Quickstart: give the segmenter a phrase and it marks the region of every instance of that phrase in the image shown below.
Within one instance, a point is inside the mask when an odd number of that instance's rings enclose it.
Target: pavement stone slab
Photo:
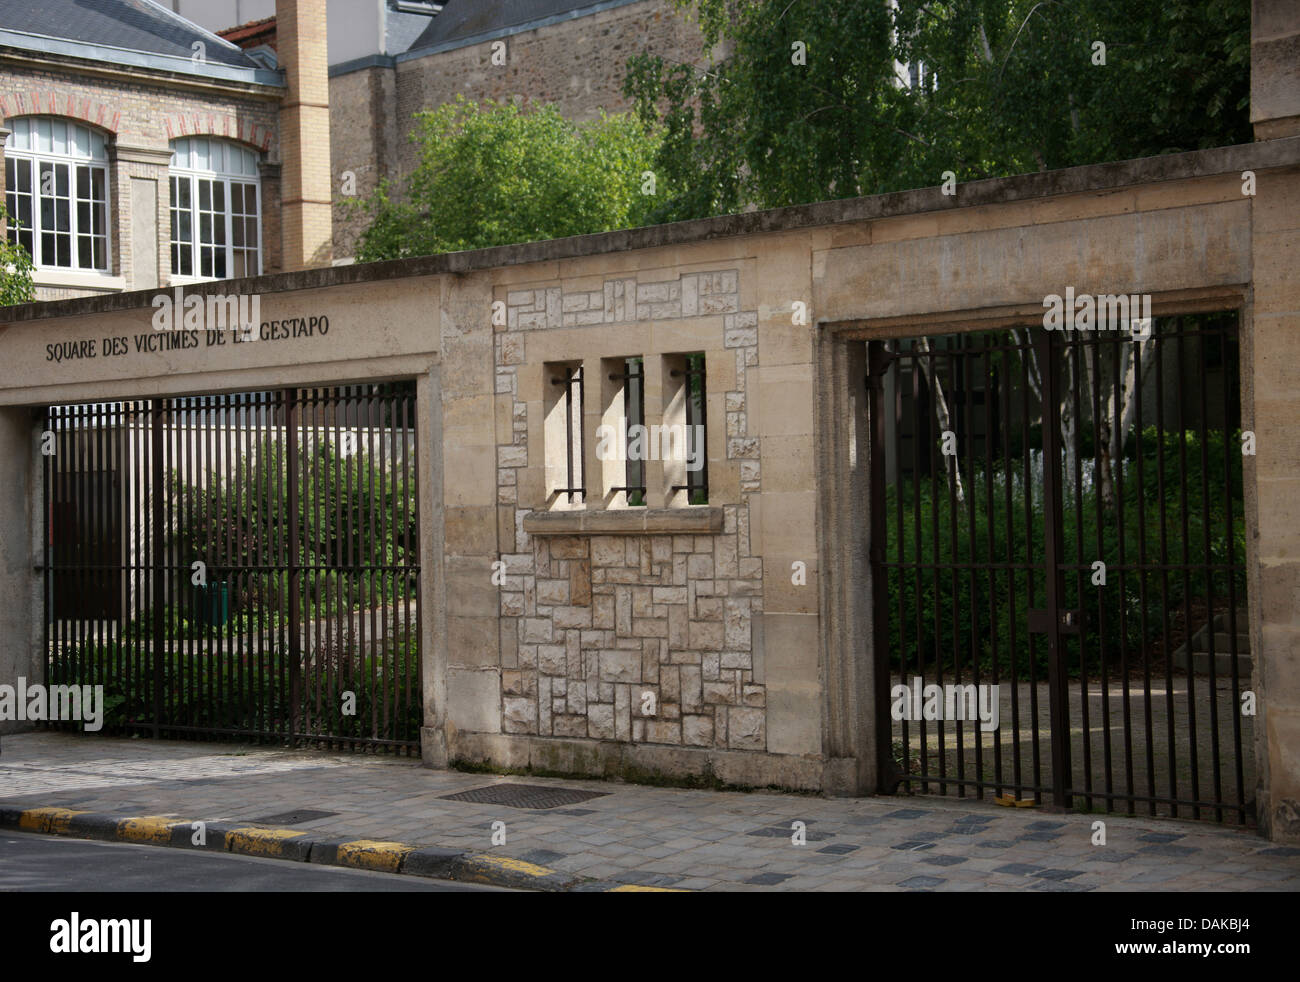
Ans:
[[[251,825],[272,815],[308,809],[337,813],[290,826],[323,839],[367,838],[520,859],[606,884],[693,890],[1153,890],[1300,890],[1300,847],[1272,845],[1248,829],[1211,823],[1106,815],[1107,846],[1092,845],[1093,814],[1000,809],[985,800],[931,797],[825,798],[760,790],[748,793],[640,786],[617,782],[510,776],[427,769],[416,760],[261,746],[123,739],[48,732],[5,735],[0,763],[0,808],[68,807],[112,815],[154,815]],[[513,782],[603,794],[576,807],[530,810],[446,800],[445,795]],[[492,824],[506,822],[507,845],[492,846]],[[795,821],[804,823],[805,845],[791,842]]]

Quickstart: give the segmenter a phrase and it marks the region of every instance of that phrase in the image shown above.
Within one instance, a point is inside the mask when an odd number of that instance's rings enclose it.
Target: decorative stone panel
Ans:
[[[495,393],[509,400],[509,427],[498,422],[497,497],[515,552],[502,555],[506,571],[499,595],[502,624],[502,729],[504,733],[755,751],[766,750],[766,689],[755,677],[755,619],[763,612],[762,564],[750,536],[750,497],[760,491],[759,440],[748,430],[747,391],[756,380],[758,314],[740,309],[739,269],[682,274],[674,281],[639,281],[636,273],[607,278],[595,288],[569,289],[560,283],[505,290],[506,322],[495,331]],[[708,432],[710,446],[720,446],[740,470],[739,494],[723,501],[711,486],[709,508],[580,510],[551,513],[518,507],[521,469],[537,464],[544,448],[529,446],[528,403],[519,399],[519,371],[541,371],[527,356],[533,332],[708,317],[716,324],[721,314],[721,331],[694,344],[709,359],[735,359],[735,388],[724,392],[726,433]],[[707,534],[678,531],[687,523],[672,521],[676,511]],[[718,529],[706,512],[721,518]]]

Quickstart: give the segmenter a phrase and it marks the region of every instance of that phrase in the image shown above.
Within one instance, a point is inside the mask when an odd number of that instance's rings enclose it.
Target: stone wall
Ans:
[[[395,112],[395,73],[392,68],[372,67],[329,78],[332,183],[334,253],[341,258],[355,256],[356,238],[366,226],[365,214],[353,207],[374,191],[381,179],[393,177],[397,155],[398,127]],[[401,129],[404,140],[409,129],[409,125]]]
[[[1155,317],[1197,310],[1241,310],[1244,424],[1257,433],[1259,452],[1244,468],[1253,691],[1259,695],[1260,823],[1278,841],[1300,838],[1299,562],[1294,344],[1300,138],[965,184],[950,198],[940,188],[370,266],[315,270],[256,280],[266,319],[328,311],[332,330],[310,346],[242,345],[55,363],[45,357],[50,337],[84,341],[149,329],[147,296],[127,295],[0,310],[0,407],[415,377],[420,381],[422,623],[425,759],[562,772],[868,793],[878,790],[890,732],[873,674],[887,666],[872,623],[872,500],[862,492],[873,440],[866,412],[864,341],[1042,322],[1042,298],[1070,283],[1083,293],[1151,293]],[[609,373],[629,355],[645,359],[647,425],[670,419],[673,359],[700,351],[706,356],[709,504],[686,507],[665,464],[646,461],[647,507],[628,507],[590,437],[611,412]],[[592,385],[583,418],[589,499],[574,508],[554,491],[555,366],[580,366]],[[31,598],[27,611],[0,634],[0,672],[17,670],[30,655],[41,596],[30,591],[34,552],[17,556],[0,554],[0,595]],[[40,540],[26,481],[0,482],[0,541]],[[12,447],[31,437],[29,416],[0,413],[0,440]],[[1245,170],[1258,174],[1257,195],[1242,192]],[[641,712],[644,693],[656,695],[656,713]]]
[[[746,383],[758,373],[757,312],[740,310],[739,270],[727,269],[643,282],[636,273],[574,286],[560,284],[498,290],[508,314],[495,339],[495,389],[510,422],[497,442],[497,490],[505,580],[500,597],[503,732],[747,750],[766,750],[765,688],[755,671],[753,618],[762,612],[762,563],[750,535],[750,496],[760,491],[759,441],[746,424]],[[613,331],[624,356],[646,356],[648,423],[661,396],[662,372],[654,372],[652,331],[656,322],[697,330],[682,352],[704,350],[710,423],[725,417],[725,437],[709,428],[710,506],[723,512],[718,534],[529,535],[523,524],[530,511],[562,506],[565,496],[550,493],[541,481],[543,449],[539,423],[547,347],[535,339],[545,331],[586,326],[592,339],[584,345],[581,330],[565,332],[573,351],[608,348]],[[601,418],[598,379],[604,379],[599,358],[587,361],[587,421]],[[597,464],[589,459],[587,507],[602,507]],[[645,520],[671,527],[673,515],[656,509]],[[621,507],[610,518],[636,521],[640,509]],[[647,477],[649,505],[666,495]]]

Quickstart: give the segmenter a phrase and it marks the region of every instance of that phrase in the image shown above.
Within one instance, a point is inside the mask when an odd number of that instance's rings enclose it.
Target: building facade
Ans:
[[[472,101],[507,100],[555,104],[566,117],[581,122],[631,108],[622,91],[628,57],[650,50],[673,62],[704,64],[699,28],[668,0],[457,0],[428,4],[424,14],[403,13],[384,0],[332,0],[328,5],[330,32],[328,48],[334,238],[334,253],[340,262],[351,257],[365,218],[348,205],[371,192],[382,178],[401,183],[417,163],[418,147],[412,143],[416,113],[464,96]],[[249,49],[276,45],[273,0],[226,0],[214,4],[171,0],[172,8]]]
[[[266,52],[248,53],[154,4],[105,3],[91,7],[54,0],[42,5],[0,3],[0,111],[4,118],[4,186],[11,241],[20,241],[34,257],[37,297],[44,299],[188,284],[200,280],[269,273],[330,259],[310,230],[304,239],[302,215],[313,211],[309,198],[328,201],[328,188],[303,195],[302,156],[294,150],[287,176],[282,165],[285,152],[301,143],[297,92],[304,69],[324,77],[323,24],[314,70],[309,37],[295,71],[285,73]],[[328,169],[328,147],[319,160],[322,173]],[[327,119],[316,124],[327,143]]]

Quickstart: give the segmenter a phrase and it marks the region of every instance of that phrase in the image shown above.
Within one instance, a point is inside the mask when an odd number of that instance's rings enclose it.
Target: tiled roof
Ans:
[[[411,46],[411,51],[551,18],[601,4],[603,0],[445,0],[445,7],[441,13],[432,18],[427,28]]]
[[[203,43],[207,62],[241,68],[255,69],[260,67],[236,46],[203,29],[150,0],[0,0],[0,29],[78,42],[103,45],[152,54],[191,58],[196,40]]]

